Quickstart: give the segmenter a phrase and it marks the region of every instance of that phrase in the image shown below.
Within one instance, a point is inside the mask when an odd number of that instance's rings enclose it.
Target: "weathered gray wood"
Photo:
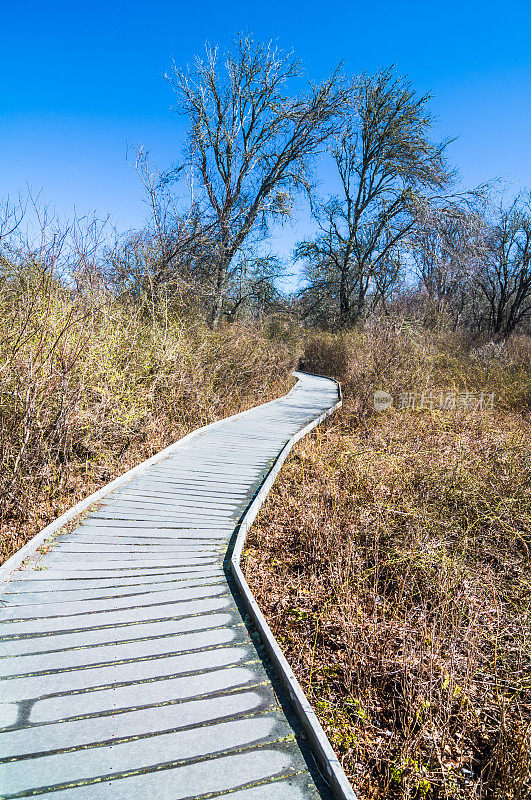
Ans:
[[[329,790],[316,769],[294,710],[252,630],[245,626],[240,597],[223,563],[232,535],[292,437],[339,402],[336,384],[326,379],[303,375],[288,396],[204,429],[133,472],[129,481],[121,480],[71,532],[62,530],[24,550],[27,562],[0,585],[0,796],[5,800],[36,795],[59,800],[100,800],[141,797],[180,800],[229,795],[236,800],[301,800],[329,796]]]

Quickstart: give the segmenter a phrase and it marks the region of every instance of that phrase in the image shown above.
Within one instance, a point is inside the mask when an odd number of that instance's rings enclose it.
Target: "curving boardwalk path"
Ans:
[[[111,484],[50,526],[4,566],[0,601],[0,798],[40,797],[52,800],[182,800],[227,797],[231,800],[301,800],[305,798],[354,797],[328,743],[253,600],[238,565],[246,531],[295,438],[338,405],[338,387],[333,381],[299,373],[297,385],[283,398],[199,430]]]

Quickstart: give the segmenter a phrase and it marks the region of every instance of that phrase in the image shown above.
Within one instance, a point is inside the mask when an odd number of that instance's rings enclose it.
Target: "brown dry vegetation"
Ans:
[[[457,335],[427,333],[402,324],[381,323],[345,337],[314,337],[306,349],[306,367],[341,378],[345,396],[343,410],[295,448],[249,536],[245,572],[259,602],[361,798],[487,798],[523,800],[531,795],[531,582],[530,345],[527,339],[472,349]],[[494,410],[390,410],[376,414],[372,407],[373,391],[454,388],[497,392]]]
[[[147,313],[145,308],[124,305],[112,299],[74,296],[45,274],[22,273],[0,288],[0,428],[1,556],[4,561],[40,529],[80,499],[195,428],[284,393],[293,384],[289,374],[295,362],[290,330],[281,324],[249,325],[237,322],[217,332],[208,331],[199,314]]]
[[[376,321],[359,333],[310,336],[304,357],[307,370],[338,376],[345,394],[344,408],[293,451],[252,532],[246,555],[247,577],[361,797],[526,799],[531,791],[530,761],[531,713],[530,549],[531,544],[529,436],[531,403],[529,338],[472,348],[462,335],[427,332],[416,325]],[[192,309],[155,310],[98,296],[78,296],[37,271],[4,283],[0,295],[0,412],[2,557],[7,558],[33,534],[81,498],[192,429],[285,392],[301,341],[301,335],[278,317],[262,325],[236,322],[212,333]],[[496,392],[494,410],[373,410],[372,397],[376,388],[390,391],[450,389]]]

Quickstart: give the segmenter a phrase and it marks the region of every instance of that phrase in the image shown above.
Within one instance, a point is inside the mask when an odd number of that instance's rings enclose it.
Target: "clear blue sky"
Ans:
[[[466,186],[503,175],[518,186],[531,186],[531,0],[449,0],[439,3],[426,0],[338,1],[269,0],[258,4],[236,0],[192,2],[157,0],[142,2],[69,2],[25,0],[20,3],[1,0],[0,35],[0,197],[23,190],[27,184],[44,195],[60,213],[69,214],[74,206],[81,213],[90,210],[112,214],[122,228],[140,225],[145,213],[135,175],[125,162],[126,143],[148,146],[162,168],[178,157],[183,121],[170,111],[172,92],[162,77],[172,58],[183,65],[201,50],[204,41],[227,43],[237,30],[251,31],[258,39],[276,38],[281,47],[295,50],[314,80],[323,77],[340,59],[351,72],[372,71],[395,62],[399,71],[409,75],[419,90],[433,92],[432,109],[438,119],[437,136],[460,136],[449,150]],[[309,223],[304,219],[277,235],[279,249],[285,253]]]

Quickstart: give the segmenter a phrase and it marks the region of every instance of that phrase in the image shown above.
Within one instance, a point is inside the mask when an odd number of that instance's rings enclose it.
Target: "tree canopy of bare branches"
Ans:
[[[332,292],[337,299],[340,326],[356,324],[364,311],[369,290],[373,290],[377,299],[384,299],[400,272],[399,245],[415,226],[420,208],[449,186],[452,177],[443,157],[446,143],[434,144],[430,138],[432,120],[428,107],[429,95],[418,96],[410,82],[396,75],[392,67],[371,76],[363,75],[353,88],[353,109],[332,149],[340,185],[340,193],[314,209],[320,232],[315,240],[301,243],[295,254],[306,261],[309,281],[308,291],[315,297],[316,290]]]
[[[199,185],[198,202],[205,219],[214,228],[215,266],[213,277],[213,299],[210,320],[214,328],[221,317],[228,276],[234,257],[251,233],[258,229],[265,231],[271,218],[289,216],[294,192],[309,186],[308,162],[338,129],[338,121],[349,96],[337,72],[319,85],[312,85],[304,92],[293,98],[287,94],[291,82],[302,77],[302,66],[291,54],[279,51],[271,44],[261,44],[241,35],[228,52],[222,53],[207,44],[205,57],[196,59],[194,66],[186,70],[174,68],[169,78],[179,98],[179,107],[189,120],[190,132],[188,156]]]
[[[487,307],[488,330],[495,334],[510,335],[520,324],[528,321],[531,317],[531,193],[518,195],[508,206],[501,204],[492,228],[491,241],[491,252],[477,276],[477,283]]]
[[[408,249],[414,264],[420,290],[427,294],[429,313],[448,314],[452,320],[454,328],[472,318],[477,311],[474,305],[475,279],[485,262],[489,249],[490,230],[484,217],[484,202],[479,197],[469,197],[426,208],[408,239]]]

